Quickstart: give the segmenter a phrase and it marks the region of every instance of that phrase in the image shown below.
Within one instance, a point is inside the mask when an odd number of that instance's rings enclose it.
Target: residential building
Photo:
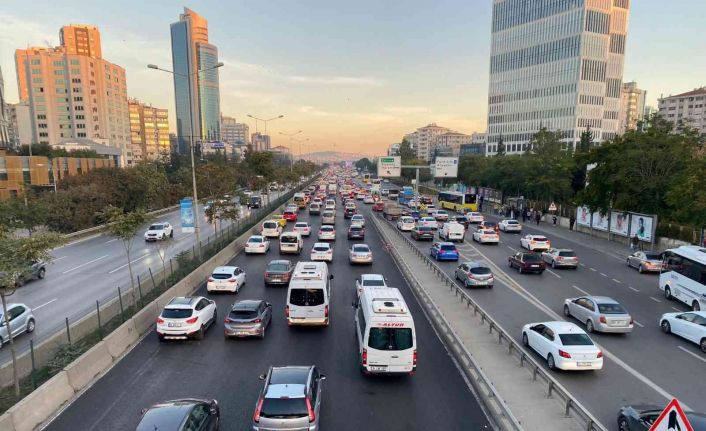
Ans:
[[[30,145],[32,142],[33,127],[31,117],[30,106],[28,100],[14,104],[7,104],[9,124],[9,131],[11,136],[11,140],[15,146]]]
[[[387,153],[388,156],[395,156],[399,155],[400,149],[400,143],[394,143],[389,146]]]
[[[285,164],[290,164],[292,161],[292,155],[289,148],[284,146],[274,146],[270,150],[273,154],[275,161]]]
[[[619,133],[622,134],[629,130],[633,130],[637,129],[638,122],[642,121],[644,117],[646,93],[646,91],[638,88],[636,82],[622,83],[620,104],[619,129]]]
[[[5,99],[4,86],[4,82],[1,67],[0,69],[0,149],[8,149],[13,147],[14,143],[11,138],[10,129],[9,108]]]
[[[176,126],[179,151],[182,155],[188,153],[192,140],[204,142],[216,142],[221,141],[219,80],[217,67],[218,61],[218,48],[208,42],[208,21],[192,10],[184,7],[184,13],[180,15],[178,22],[172,23],[170,27],[171,39],[176,116],[177,122]]]
[[[125,69],[102,58],[101,53],[99,32],[96,27],[81,25],[70,25],[62,28],[60,33],[62,45],[54,48],[36,47],[15,50],[15,57],[20,101],[29,102],[31,123],[31,142],[54,144],[63,139],[96,139],[107,142],[110,146],[124,150],[130,164],[131,151],[130,130]]]
[[[269,151],[271,147],[270,135],[265,135],[258,132],[251,134],[251,144],[254,151]]]
[[[129,103],[131,139],[134,161],[147,160],[163,160],[169,157],[170,151],[168,115],[168,110],[154,107],[150,105],[144,104],[136,99],[129,99]]]
[[[232,117],[222,116],[221,119],[221,137],[224,143],[225,142],[232,145],[245,145],[249,144],[249,125],[242,123],[237,123],[236,119]]]
[[[443,133],[437,136],[433,147],[436,154],[438,155],[459,156],[460,148],[463,145],[472,143],[472,135],[467,135],[459,132],[449,131],[450,132]]]
[[[507,155],[525,152],[532,135],[542,127],[563,132],[564,141],[573,147],[580,139],[581,132],[590,127],[597,141],[612,139],[619,131],[620,97],[628,22],[629,0],[531,0],[493,0],[488,113],[488,154],[495,154],[501,134]]]
[[[673,124],[675,128],[685,126],[693,128],[703,135],[706,135],[706,110],[704,106],[706,102],[706,87],[701,87],[688,92],[683,93],[658,99],[658,114],[663,118]]]
[[[430,161],[436,142],[437,136],[450,132],[450,129],[438,126],[435,122],[428,125],[417,129],[416,142],[415,149],[417,158],[423,160]]]
[[[417,131],[404,135],[403,140],[404,141],[406,140],[410,145],[411,149],[416,151],[419,135]]]

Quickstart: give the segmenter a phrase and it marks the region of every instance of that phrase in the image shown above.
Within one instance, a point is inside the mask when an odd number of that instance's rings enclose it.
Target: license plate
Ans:
[[[387,367],[385,366],[369,366],[370,371],[386,371]]]
[[[540,266],[538,265],[531,265],[532,268],[537,268]]]
[[[626,326],[627,322],[628,321],[614,321],[612,322],[614,326]]]
[[[180,327],[183,325],[180,323],[168,323],[168,327]]]
[[[577,366],[580,367],[589,367],[593,364],[590,362],[577,362]]]
[[[236,335],[239,336],[247,336],[248,334],[247,332],[243,331],[240,331],[236,332]]]

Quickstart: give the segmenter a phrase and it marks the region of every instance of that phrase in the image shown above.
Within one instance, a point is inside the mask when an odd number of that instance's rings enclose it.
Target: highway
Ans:
[[[688,310],[683,304],[666,300],[658,287],[658,274],[641,274],[625,265],[625,257],[630,253],[626,247],[623,258],[619,253],[607,253],[600,251],[599,242],[608,242],[597,238],[579,237],[565,230],[553,236],[546,232],[544,223],[538,228],[528,223],[524,226],[522,235],[529,233],[547,235],[554,247],[574,249],[582,263],[578,269],[548,269],[542,275],[520,274],[508,266],[508,257],[520,249],[520,235],[501,232],[501,243],[497,245],[481,245],[473,242],[469,231],[464,243],[458,245],[462,260],[484,260],[495,264],[496,284],[493,289],[474,289],[469,291],[473,298],[507,331],[521,342],[521,329],[526,323],[550,320],[563,320],[563,299],[591,294],[610,296],[624,305],[636,320],[634,332],[628,335],[610,334],[591,334],[592,339],[603,348],[606,360],[603,370],[592,372],[558,372],[552,373],[583,405],[609,427],[616,428],[616,414],[621,405],[652,404],[665,405],[674,396],[695,411],[706,412],[706,402],[701,375],[706,371],[706,359],[697,346],[675,336],[662,333],[659,327],[659,318],[663,313]],[[439,266],[452,277],[458,262],[438,262]],[[431,242],[417,242],[416,246],[428,254]],[[546,362],[532,351],[532,356],[546,366]],[[582,322],[570,319],[575,323],[586,329]],[[500,220],[491,215],[490,220]]]
[[[95,310],[97,299],[102,304],[118,295],[118,285],[125,290],[130,287],[126,253],[122,241],[105,234],[100,234],[75,241],[53,250],[54,259],[47,267],[46,278],[29,282],[9,298],[10,302],[26,303],[33,310],[36,320],[36,329],[31,335],[23,334],[15,338],[19,352],[29,351],[29,340],[33,338],[36,344],[55,332],[65,330],[65,317],[69,318],[70,323]],[[179,210],[155,217],[152,222],[166,221],[174,226],[174,238],[161,243],[146,243],[142,237],[149,224],[138,231],[132,247],[131,256],[134,277],[147,275],[149,267],[158,272],[163,266],[159,254],[159,247],[165,247],[165,261],[184,250],[191,250],[196,241],[194,233],[181,233]],[[202,207],[199,212],[202,218],[200,237],[203,244],[214,237],[215,225],[206,223]],[[0,363],[10,362],[10,349],[6,346],[0,352]],[[273,200],[285,192],[273,192],[269,197]],[[248,208],[242,207],[243,215],[249,214]],[[219,229],[227,227],[227,223],[223,222]]]
[[[337,430],[430,430],[437,429],[478,430],[491,429],[474,396],[435,333],[391,257],[385,250],[374,228],[366,229],[366,243],[372,247],[375,261],[372,266],[351,266],[348,262],[347,223],[339,203],[337,210],[337,239],[334,246],[334,261],[328,266],[334,276],[331,303],[331,325],[326,328],[288,328],[284,316],[286,287],[265,287],[262,278],[265,266],[270,260],[279,258],[276,240],[267,256],[238,254],[231,263],[247,271],[247,282],[238,294],[212,295],[218,304],[219,316],[224,316],[233,300],[263,298],[273,304],[274,314],[266,339],[224,340],[222,319],[208,331],[203,341],[160,343],[153,331],[109,372],[55,419],[46,429],[50,431],[75,430],[133,430],[139,420],[139,411],[159,401],[190,396],[216,398],[221,408],[222,430],[249,430],[257,397],[262,383],[257,377],[271,365],[316,364],[328,378],[323,384],[321,428]],[[355,295],[354,281],[357,276],[369,272],[383,273],[390,285],[401,289],[415,319],[419,358],[417,375],[396,377],[366,377],[359,372],[352,303]],[[320,225],[319,215],[309,218],[306,211],[300,211],[300,220],[308,220],[316,231]],[[305,238],[304,252],[298,259],[306,261],[316,238]],[[203,284],[198,293],[207,295]]]

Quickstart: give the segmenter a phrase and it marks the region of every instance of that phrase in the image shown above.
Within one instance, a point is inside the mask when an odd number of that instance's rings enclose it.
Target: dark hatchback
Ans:
[[[348,232],[348,239],[364,239],[365,235],[365,229],[361,226],[357,225],[353,225],[349,227]]]
[[[531,252],[519,252],[509,257],[509,264],[511,268],[517,268],[520,273],[535,272],[541,274],[546,268],[545,264],[540,254]]]
[[[269,262],[265,270],[264,277],[265,285],[281,284],[285,285],[289,284],[294,268],[293,263],[289,260],[274,260]]]
[[[424,226],[416,226],[411,233],[411,237],[416,240],[434,240],[434,231],[432,227]]]
[[[358,212],[353,208],[346,208],[344,211],[344,217],[345,219],[349,219]]]
[[[162,402],[142,411],[142,417],[135,431],[153,431],[157,430],[162,431],[216,431],[219,429],[220,417],[220,413],[218,405],[215,399],[192,399],[188,398]]]

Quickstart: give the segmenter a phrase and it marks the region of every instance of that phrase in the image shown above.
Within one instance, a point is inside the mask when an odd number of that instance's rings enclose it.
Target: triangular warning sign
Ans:
[[[550,211],[556,211],[557,209],[557,207],[554,202],[551,202],[548,209]]]
[[[673,399],[664,410],[650,428],[649,431],[693,431],[692,427],[689,423],[681,406],[677,400]]]

